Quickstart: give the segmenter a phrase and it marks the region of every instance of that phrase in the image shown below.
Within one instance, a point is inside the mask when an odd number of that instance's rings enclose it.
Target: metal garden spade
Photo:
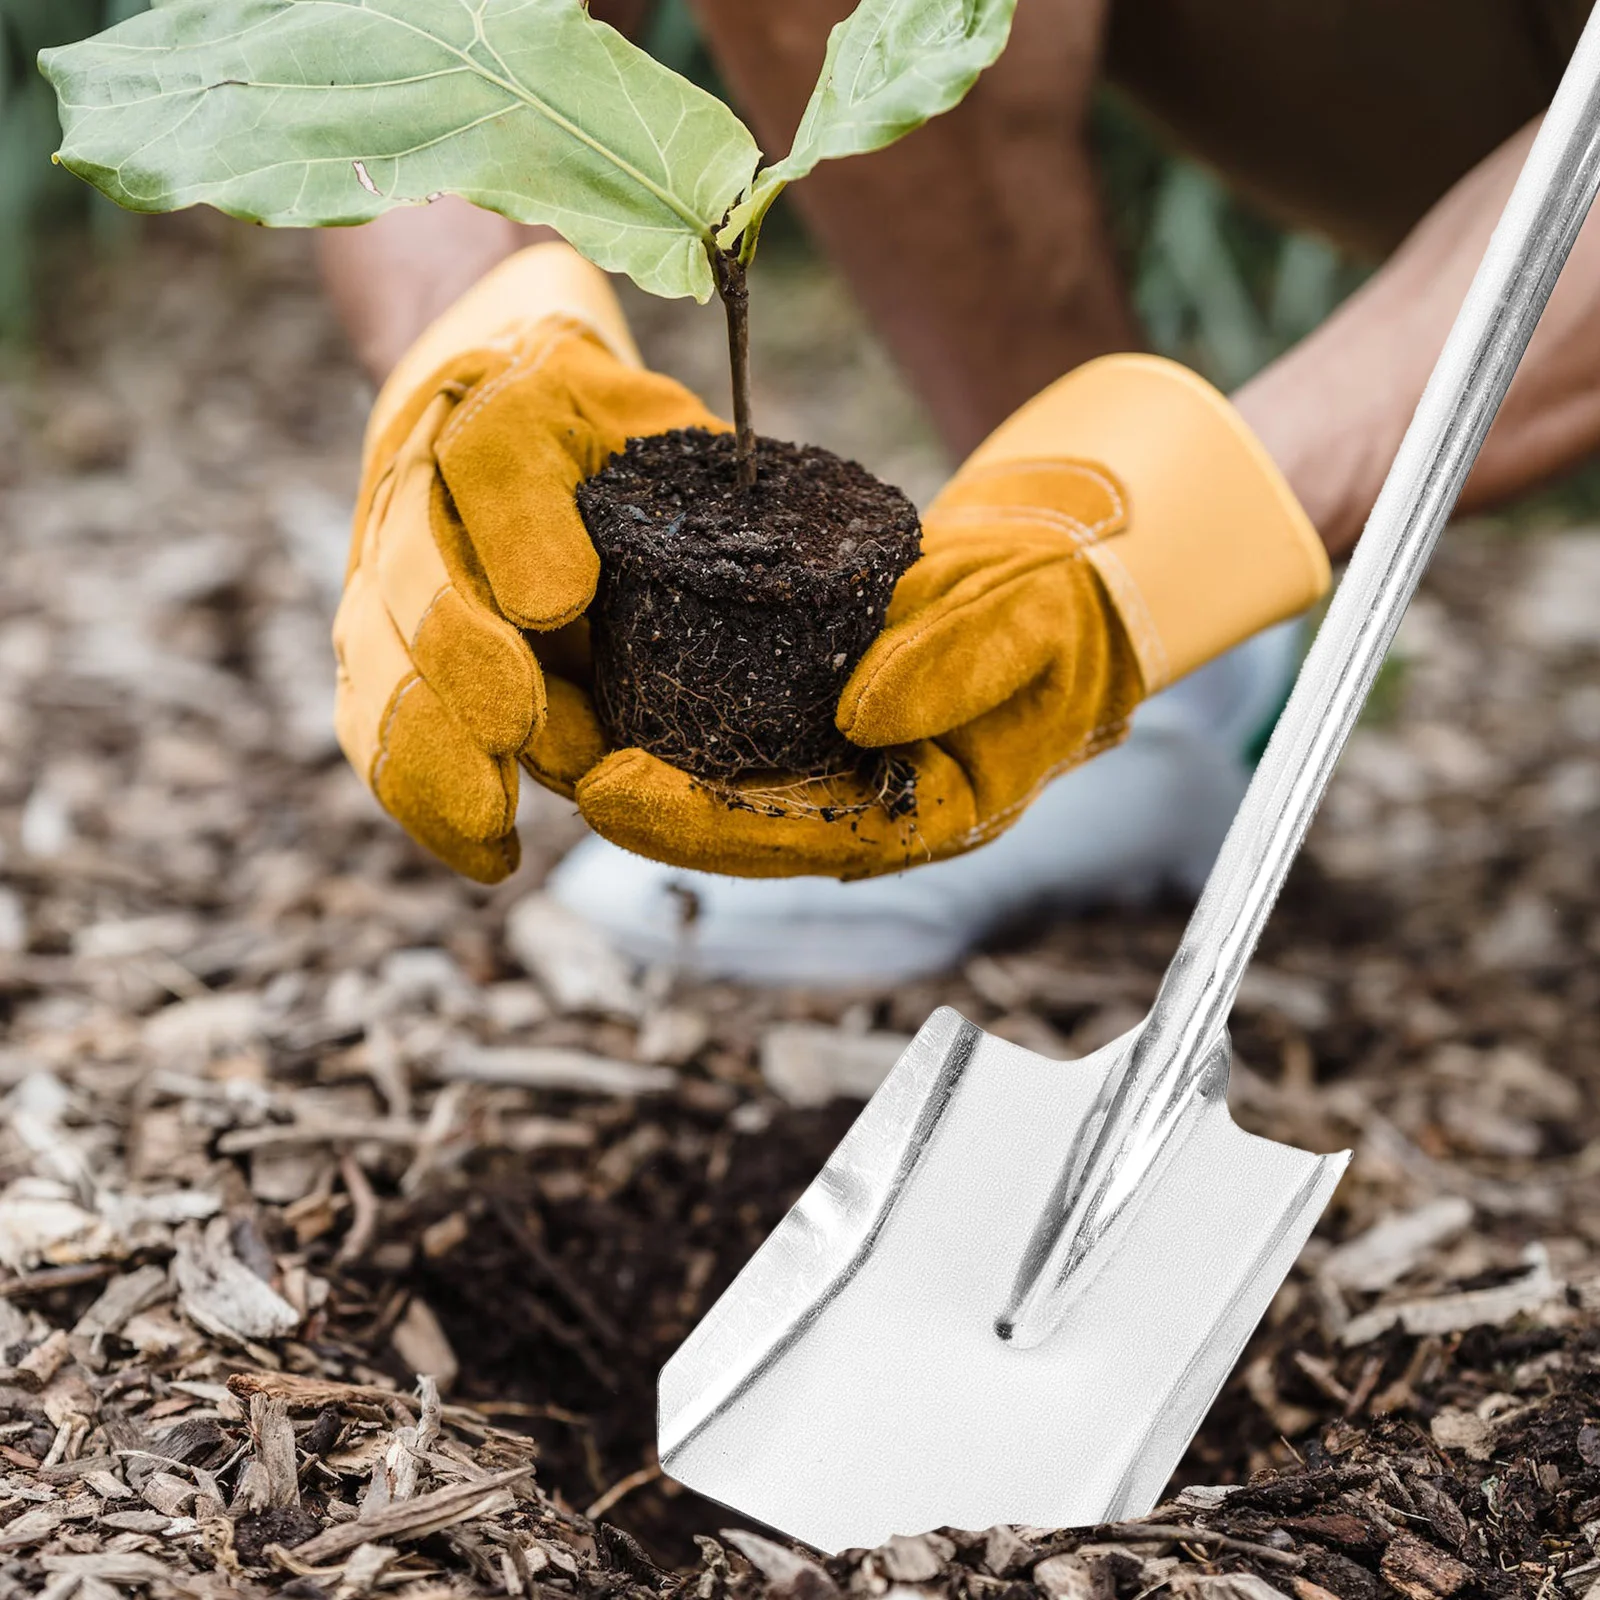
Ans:
[[[1150,1509],[1337,1184],[1349,1155],[1317,1156],[1240,1132],[1227,1111],[1228,1015],[1261,930],[1402,617],[1600,183],[1600,11],[1591,18],[1488,249],[1349,567],[1147,1019],[1085,1060],[1061,1064],[992,1037],[946,1008],[928,1021],[809,1189],[661,1373],[658,1446],[664,1469],[690,1487],[824,1550],[866,1545],[939,1526],[1084,1525]]]

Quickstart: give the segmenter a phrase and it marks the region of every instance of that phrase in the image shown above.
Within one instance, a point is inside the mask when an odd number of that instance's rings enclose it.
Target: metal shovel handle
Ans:
[[[1144,1027],[1073,1150],[1019,1271],[1015,1290],[994,1324],[1000,1336],[1024,1348],[1045,1339],[1112,1255],[1151,1182],[1180,1141],[1195,1094],[1216,1089],[1228,1060],[1224,1029],[1248,962],[1383,661],[1600,185],[1600,9],[1595,7],[1559,86],[1281,718],[1236,816]]]
[[[1598,5],[1589,18],[1269,745],[1236,815],[1157,998],[1145,1039],[1152,1056],[1180,1063],[1225,1025],[1250,957],[1388,651],[1600,186],[1600,9]]]

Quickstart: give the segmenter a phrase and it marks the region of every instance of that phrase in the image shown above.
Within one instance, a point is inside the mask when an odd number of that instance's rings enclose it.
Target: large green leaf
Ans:
[[[806,109],[789,156],[762,176],[786,182],[804,176],[820,161],[871,151],[890,143],[959,103],[980,74],[1004,51],[1017,0],[863,0],[855,12],[831,31],[822,74]]]
[[[706,299],[714,287],[704,247],[751,179],[759,156],[751,135],[727,108],[589,17],[582,0],[170,0],[95,39],[42,54],[39,63],[59,95],[64,134],[59,160],[127,208],[162,212],[203,202],[250,220],[285,226],[359,223],[393,207],[451,192],[522,222],[551,224],[600,267],[625,272],[652,292]]]
[[[765,213],[786,184],[809,173],[820,161],[869,152],[891,143],[959,103],[982,72],[1003,53],[1010,31],[1017,0],[862,0],[854,12],[831,31],[822,73],[809,101],[788,157],[761,172],[755,187],[731,215],[720,236],[725,248],[744,238],[743,257],[749,260]]]

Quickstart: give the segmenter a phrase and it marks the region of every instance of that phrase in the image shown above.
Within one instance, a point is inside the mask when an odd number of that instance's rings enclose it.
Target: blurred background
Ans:
[[[91,206],[86,188],[49,164],[59,133],[53,96],[34,65],[40,49],[82,38],[145,8],[144,0],[0,0],[0,337],[15,342],[29,330],[48,240],[72,231],[90,231],[104,243],[126,230],[115,208],[101,201]]]

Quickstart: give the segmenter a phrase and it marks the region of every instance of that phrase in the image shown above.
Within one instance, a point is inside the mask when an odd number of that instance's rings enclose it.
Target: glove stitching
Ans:
[[[446,568],[446,576],[426,605],[409,635],[402,632],[380,581],[377,586],[379,600],[396,634],[402,641],[406,653],[411,659],[418,676],[426,679],[426,674],[416,665],[415,654],[418,643],[429,619],[447,592],[460,592],[448,573],[448,564],[441,549],[439,553],[441,562]],[[430,536],[437,551],[439,545],[430,528]],[[473,602],[468,601],[466,596],[462,595],[463,603],[472,606]],[[379,559],[374,550],[374,564]],[[380,728],[380,743],[384,731]],[[446,710],[451,709],[446,701]]]
[[[546,790],[568,800],[576,799],[576,782],[567,782],[558,779],[535,764],[534,759],[524,751],[518,753],[516,758],[520,767]]]
[[[464,428],[485,405],[514,380],[533,375],[542,369],[558,348],[588,336],[589,330],[582,324],[564,318],[558,319],[558,326],[550,330],[535,348],[519,350],[500,374],[478,388],[458,409],[441,431],[437,448],[442,448],[453,433]]]
[[[566,316],[552,315],[541,320],[558,324],[546,331],[542,342],[514,353],[506,367],[490,381],[478,387],[441,428],[435,448],[436,459],[455,432],[463,428],[503,389],[542,370],[560,349],[573,342],[598,339],[598,335],[588,325]],[[551,631],[567,625],[588,610],[587,600],[563,615],[533,617],[501,608],[501,615],[514,627]],[[600,347],[610,354],[615,354],[602,342]]]
[[[1088,463],[1036,457],[1017,458],[975,468],[964,469],[952,483],[952,489],[958,481],[964,489],[968,484],[1010,476],[1017,468],[1057,472],[1075,479],[1087,479],[1102,489],[1110,499],[1112,510],[1104,517],[1090,524],[1049,507],[1037,509],[1068,518],[1091,535],[1097,535],[1126,520],[1128,507],[1124,493],[1119,483],[1107,473]],[[941,516],[937,496],[930,510],[930,516]],[[955,509],[979,509],[963,507]]]
[[[1165,645],[1140,589],[1114,550],[1109,545],[1100,545],[1086,558],[1101,577],[1113,607],[1129,632],[1135,652],[1146,680],[1146,693],[1153,693],[1171,682],[1171,664]],[[1104,572],[1103,567],[1111,567],[1112,573]]]
[[[414,651],[418,639],[431,614],[448,590],[455,586],[448,579],[439,587],[424,609],[407,643],[408,651]]]
[[[467,599],[451,580],[447,579],[438,589],[423,612],[407,645],[407,652],[415,662],[414,651],[423,630],[432,612],[441,601],[447,592],[454,592],[461,596],[464,605],[476,610],[476,603]],[[438,695],[448,714],[472,735],[473,731],[468,721],[457,713],[442,690],[434,685],[434,692]],[[496,618],[496,613],[490,610],[486,613],[491,619]],[[418,676],[426,679],[426,674],[417,667]],[[497,620],[508,620],[501,615]],[[503,752],[485,752],[498,755]]]
[[[377,750],[372,764],[369,785],[375,797],[378,793],[378,786],[389,757],[389,734],[402,701],[421,680],[420,673],[413,669],[411,676],[401,681],[391,697],[378,729]]]
[[[362,482],[357,495],[355,525],[364,528],[371,522],[377,489],[380,483],[391,474],[400,453],[430,405],[442,394],[458,401],[471,392],[472,382],[445,375],[476,357],[499,353],[495,340],[462,351],[441,363],[395,412],[376,439],[369,437],[364,441]],[[380,391],[376,407],[381,407],[393,378],[393,374]],[[355,565],[357,553],[353,542],[350,565]],[[375,470],[380,475],[375,479],[371,476]]]
[[[936,519],[941,526],[949,523],[991,525],[997,522],[1034,526],[1051,533],[1065,532],[1076,549],[1082,551],[1099,543],[1098,533],[1110,524],[1110,520],[1089,525],[1067,513],[1043,507],[959,507],[944,511],[930,512],[930,519]]]
[[[396,689],[379,729],[377,754],[373,761],[369,787],[375,798],[379,798],[378,785],[389,758],[388,737],[402,701],[415,688],[426,681],[416,670]],[[509,861],[505,836],[514,823],[511,800],[502,782],[503,818],[501,835],[495,840],[473,840],[433,807],[427,807],[430,813],[450,831],[472,844],[500,848],[503,860]],[[446,713],[459,722],[446,705]]]
[[[1044,772],[1034,783],[1025,795],[1004,808],[979,821],[955,842],[953,849],[943,853],[947,855],[981,844],[1005,829],[1013,819],[1034,802],[1044,787],[1065,772],[1082,765],[1104,751],[1122,742],[1130,727],[1130,719],[1125,716],[1110,723],[1103,724],[1090,731],[1070,753]]]

